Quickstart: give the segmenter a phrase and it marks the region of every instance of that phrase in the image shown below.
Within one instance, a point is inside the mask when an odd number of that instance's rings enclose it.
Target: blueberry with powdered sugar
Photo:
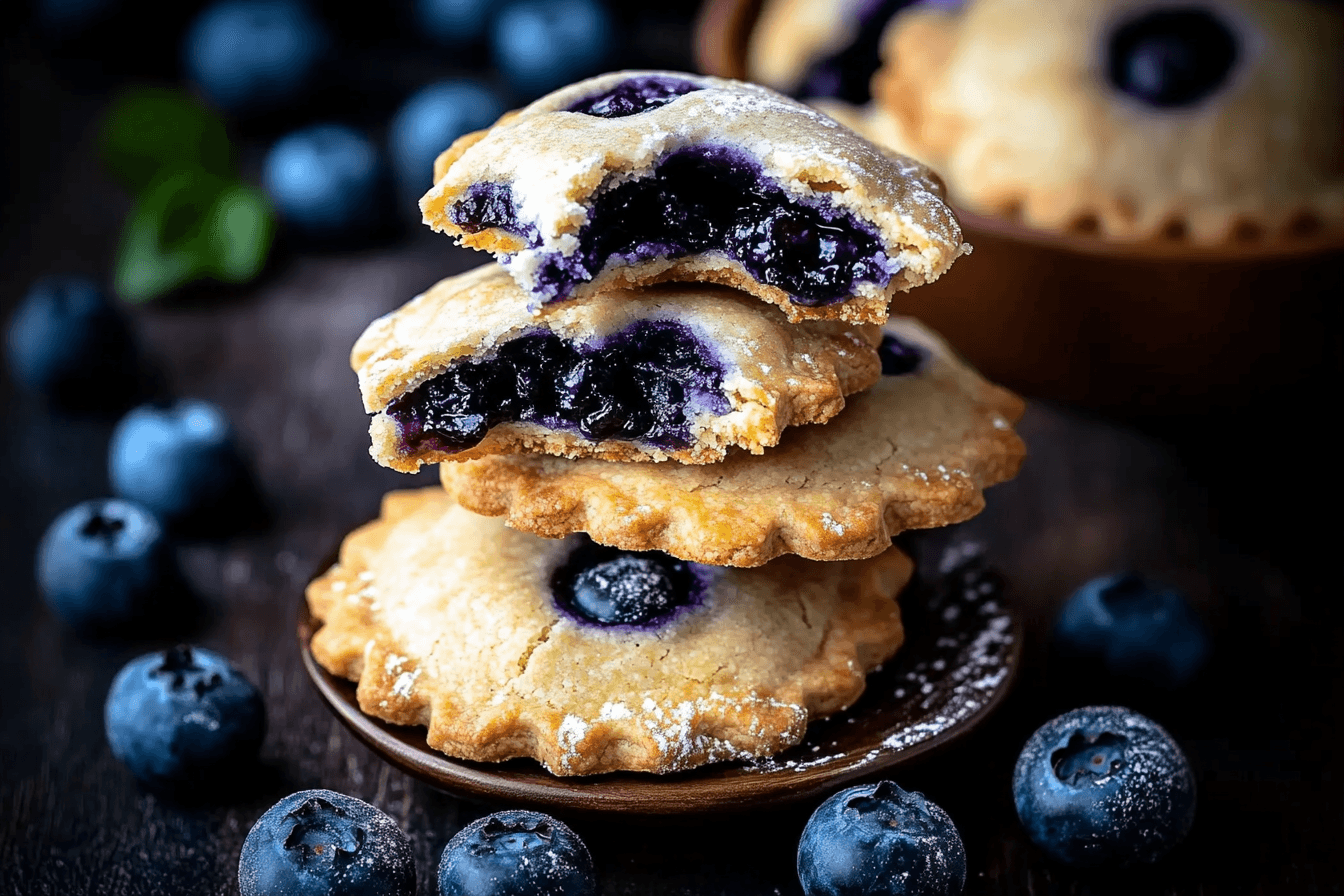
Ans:
[[[541,813],[515,810],[496,813],[477,820],[456,834],[444,849],[438,872],[439,896],[596,896],[597,887],[593,861],[583,841],[562,822]]]
[[[834,318],[880,324],[893,294],[939,277],[963,250],[959,226],[943,201],[941,184],[919,164],[879,149],[824,115],[757,85],[673,72],[620,72],[568,86],[497,122],[490,130],[459,139],[436,163],[435,185],[420,202],[426,223],[470,246],[493,252],[523,289],[530,307],[602,294],[613,286],[641,286],[664,281],[709,281],[741,289],[782,308],[791,321]]]
[[[1018,815],[1032,841],[1057,861],[1080,866],[1119,865],[1156,862],[1186,835],[1195,817],[1195,782],[1190,766],[1181,749],[1164,729],[1144,716],[1121,707],[1086,707],[1069,712],[1048,722],[1034,733],[1021,752],[1013,773],[1013,793]]]
[[[257,820],[245,839],[239,861],[238,880],[242,896],[412,896],[416,891],[414,860],[410,842],[393,819],[375,807],[356,798],[328,790],[316,789],[294,793],[279,801]]]
[[[941,808],[920,794],[908,792],[889,781],[846,789],[826,800],[809,819],[799,845],[796,866],[806,896],[955,896],[963,891],[966,874],[965,850],[955,825]]]
[[[595,544],[586,539],[553,574],[552,590],[559,604],[580,619],[600,625],[649,626],[665,621],[680,607],[691,605],[698,600],[703,588],[691,564],[659,552],[630,552]]]

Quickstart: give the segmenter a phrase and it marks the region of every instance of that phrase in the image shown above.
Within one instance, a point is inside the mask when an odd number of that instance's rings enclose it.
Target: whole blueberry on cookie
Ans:
[[[239,861],[239,886],[242,896],[412,896],[417,891],[412,845],[393,819],[375,807],[356,798],[328,790],[316,789],[297,792],[278,801],[255,823],[245,839]]]
[[[213,789],[255,759],[265,732],[265,709],[260,693],[225,657],[199,647],[179,646],[141,656],[125,665],[115,677],[106,700],[104,714],[106,733],[112,752],[144,785],[177,791]]]
[[[515,810],[496,813],[473,822],[453,837],[444,850],[438,871],[439,893],[445,896],[595,896],[597,888],[593,862],[583,841],[566,825],[544,814]]]
[[[1210,648],[1205,628],[1181,592],[1131,573],[1093,578],[1070,596],[1061,611],[1054,629],[1054,645],[1061,658],[1097,666],[1109,675],[1162,687],[1178,687],[1191,681],[1206,662]]]
[[[129,501],[114,499],[87,500],[65,511],[51,523],[39,543],[36,572],[39,588],[48,605],[69,624],[84,631],[123,631],[136,624],[145,622],[181,595],[181,580],[172,546],[157,519],[146,508]]]
[[[806,896],[955,896],[963,891],[966,873],[965,850],[955,826],[944,811],[918,793],[909,793],[888,780],[874,784],[851,787],[830,797],[813,813],[804,830],[797,854],[797,871]]]
[[[115,493],[145,505],[170,523],[196,520],[233,506],[247,478],[234,438],[233,429],[219,406],[201,400],[185,399],[165,408],[146,404],[130,411],[116,426],[109,447],[109,477]]]
[[[132,394],[135,376],[135,348],[126,320],[95,282],[77,277],[65,276],[40,279],[31,288],[9,322],[6,337],[6,360],[14,379],[27,389],[42,395],[57,406],[86,410],[115,404]]]
[[[263,163],[262,181],[282,220],[301,233],[313,237],[329,239],[354,236],[372,231],[384,220],[387,195],[387,174],[377,147],[358,131],[340,124],[318,124],[285,135],[271,147]]]
[[[183,45],[184,64],[190,78],[213,104],[229,112],[243,114],[266,112],[296,101],[311,86],[328,42],[326,30],[305,4],[296,0],[224,0],[205,9],[189,27]]]
[[[1151,720],[1122,707],[1086,707],[1063,714],[1038,729],[1023,748],[1013,772],[1013,794],[1018,815],[1031,840],[1057,861],[1079,866],[1124,865],[1156,861],[1184,837],[1194,820],[1195,782],[1188,760],[1167,732]]]
[[[634,553],[586,542],[554,574],[552,587],[556,597],[563,607],[584,620],[602,625],[646,625],[664,620],[677,608],[694,602],[702,589],[688,563],[659,552]]]
[[[1147,11],[1120,24],[1111,35],[1107,51],[1107,73],[1113,85],[1122,92],[1146,104],[1159,108],[1173,108],[1195,105],[1227,83],[1239,55],[1238,39],[1230,24],[1212,10],[1196,8],[1169,8]]]

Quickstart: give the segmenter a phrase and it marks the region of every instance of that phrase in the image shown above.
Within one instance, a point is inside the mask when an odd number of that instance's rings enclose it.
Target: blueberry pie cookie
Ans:
[[[843,709],[860,696],[868,672],[891,656],[904,638],[896,596],[911,576],[911,562],[895,548],[874,559],[828,565],[787,557],[758,570],[711,569],[655,553],[636,554],[594,545],[582,536],[542,540],[462,509],[440,488],[387,494],[380,518],[347,536],[337,564],[308,586],[309,607],[323,624],[311,640],[313,654],[327,671],[358,682],[357,697],[363,711],[392,723],[428,727],[428,745],[456,757],[487,762],[532,756],[558,776],[626,770],[670,772],[711,762],[772,754],[799,742],[809,720]]]
[[[533,452],[624,460],[667,460],[701,464],[720,460],[731,445],[758,453],[777,442],[785,426],[826,421],[844,407],[845,395],[869,386],[879,378],[879,327],[838,321],[807,321],[791,326],[777,310],[723,287],[691,284],[605,292],[586,301],[548,305],[534,318],[518,285],[495,263],[441,282],[400,309],[372,322],[351,352],[367,411],[375,414],[371,426],[372,456],[387,467],[413,472],[422,464],[502,453]]]
[[[976,0],[958,14],[921,7],[898,15],[884,37],[884,67],[874,79],[874,93],[897,133],[885,142],[930,164],[947,177],[954,200],[979,213],[1016,218],[1042,229],[1098,232],[1117,238],[1183,237],[1200,243],[1297,235],[1338,226],[1344,219],[1344,16],[1337,4],[1289,0]]]
[[[435,163],[435,185],[420,201],[426,224],[497,256],[529,296],[531,306],[668,280],[699,280],[736,287],[781,307],[791,321],[838,318],[880,324],[895,293],[938,278],[966,248],[936,176],[910,159],[889,155],[826,116],[765,88],[716,78],[660,72],[621,72],[570,85],[506,116],[492,128],[459,138]]]
[[[630,550],[659,550],[690,561],[730,566],[757,566],[788,552],[814,560],[853,559],[881,554],[900,530],[948,525],[973,516],[983,508],[983,489],[1016,475],[1026,449],[1011,427],[1024,410],[1020,398],[983,380],[932,333],[910,320],[898,319],[887,325],[880,351],[884,374],[870,390],[849,398],[845,411],[823,426],[792,429],[761,458],[736,451],[719,464],[701,466],[632,464],[530,455],[494,456],[440,467],[442,482],[464,507],[481,514],[505,516],[510,526],[553,538],[581,530],[597,541]]]

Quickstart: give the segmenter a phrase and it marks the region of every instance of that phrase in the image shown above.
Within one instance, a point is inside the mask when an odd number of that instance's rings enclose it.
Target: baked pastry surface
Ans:
[[[778,310],[725,288],[700,284],[677,284],[632,291],[612,290],[583,301],[549,304],[533,317],[518,286],[498,265],[492,264],[442,281],[401,308],[373,322],[355,344],[351,358],[371,422],[372,456],[385,466],[413,473],[423,463],[463,460],[498,453],[540,452],[559,456],[702,463],[717,461],[734,445],[758,453],[777,443],[785,427],[827,421],[844,407],[846,395],[870,386],[880,375],[879,327],[838,321],[807,321],[790,325]]]
[[[909,318],[889,322],[880,351],[887,373],[869,390],[849,398],[846,410],[823,426],[794,428],[762,456],[733,452],[721,463],[701,466],[633,464],[531,455],[495,456],[440,466],[441,481],[463,506],[483,515],[504,516],[511,527],[551,537],[586,531],[597,542],[632,550],[659,550],[690,561],[729,566],[758,566],[781,554],[797,554],[816,561],[871,557],[886,552],[893,536],[906,529],[944,526],[972,517],[984,507],[983,489],[1016,475],[1026,449],[1011,427],[1024,410],[1021,398],[984,380],[933,333]]]
[[[342,545],[339,562],[308,586],[309,609],[323,624],[311,641],[313,656],[331,673],[357,681],[358,703],[366,713],[395,724],[426,726],[429,746],[460,758],[489,762],[530,755],[559,776],[623,770],[670,772],[715,761],[771,755],[800,741],[808,721],[840,710],[859,698],[867,673],[894,653],[904,638],[896,596],[912,575],[911,561],[894,548],[877,558],[827,565],[787,557],[755,570],[714,569],[683,563],[671,572],[689,582],[678,604],[639,624],[600,625],[586,619],[556,595],[573,562],[590,563],[586,538],[540,539],[459,508],[441,488],[388,493],[379,519],[351,532]]]

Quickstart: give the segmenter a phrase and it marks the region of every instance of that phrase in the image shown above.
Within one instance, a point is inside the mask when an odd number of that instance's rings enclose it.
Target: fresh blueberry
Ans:
[[[427,86],[410,97],[392,119],[389,129],[389,151],[398,182],[403,192],[419,195],[432,185],[432,172],[434,159],[455,140],[464,134],[487,127],[496,121],[506,110],[502,99],[486,85],[477,81],[462,79],[441,82]]]
[[[280,800],[260,817],[246,836],[240,855],[238,877],[242,896],[413,896],[417,886],[411,843],[393,819],[375,807],[356,798],[328,790],[316,789],[297,792]]]
[[[516,91],[526,96],[536,96],[600,71],[612,53],[614,41],[614,25],[605,7],[596,0],[518,0],[501,11],[492,28],[491,41],[496,65]]]
[[[155,517],[146,509],[128,500],[88,500],[65,511],[50,524],[39,545],[36,571],[39,588],[48,605],[71,626],[88,631],[124,630],[133,624],[150,620],[158,611],[171,612],[174,599],[181,596],[181,582],[173,548]]]
[[[228,421],[219,407],[201,400],[186,399],[164,408],[146,404],[130,411],[115,427],[109,449],[109,474],[114,493],[141,503],[171,523],[180,523],[233,509],[248,480]]]
[[[201,648],[182,646],[141,656],[125,665],[114,679],[103,710],[107,737],[113,754],[146,786],[176,791],[211,790],[254,762],[265,733],[265,708],[259,691],[221,655]]]
[[[477,820],[456,834],[444,849],[438,871],[439,896],[595,896],[597,888],[593,862],[585,845],[573,831],[561,822],[544,814],[517,810],[497,813]]]
[[[272,199],[282,220],[306,235],[321,238],[342,238],[367,233],[377,228],[383,219],[388,198],[386,172],[376,146],[359,132],[339,124],[320,124],[291,133],[275,143],[265,157],[262,175],[263,186]]]
[[[1054,628],[1054,644],[1063,659],[1093,664],[1117,678],[1141,681],[1158,687],[1179,687],[1189,682],[1202,668],[1210,652],[1209,639],[1200,620],[1180,591],[1150,582],[1132,573],[1093,579],[1076,591],[1064,605]]]
[[[797,873],[806,896],[955,896],[963,891],[966,874],[965,850],[957,829],[946,813],[919,793],[909,793],[888,780],[874,784],[851,787],[830,797],[813,813],[804,830],[797,854]]]
[[[467,47],[484,39],[495,4],[488,0],[415,0],[414,11],[417,24],[423,33],[434,42],[446,47],[455,48]]]
[[[127,404],[134,391],[136,379],[135,345],[127,321],[94,282],[74,277],[52,277],[35,282],[11,319],[6,336],[6,356],[13,376],[22,386],[41,394],[58,407],[88,409]]]
[[[1214,93],[1228,81],[1239,56],[1238,40],[1231,26],[1210,9],[1177,7],[1147,11],[1120,24],[1111,36],[1107,50],[1107,72],[1111,82],[1118,90],[1154,107],[1165,109],[1192,106]]]
[[[552,575],[552,592],[560,606],[582,620],[600,625],[651,625],[666,621],[678,608],[696,603],[702,592],[702,586],[690,563],[656,551],[630,552],[584,540]]]
[[[1071,711],[1046,723],[1032,735],[1019,756],[1013,773],[1013,794],[1019,818],[1032,841],[1057,861],[1079,866],[1120,865],[1155,861],[1183,839],[1194,819],[1196,785],[1187,759],[1166,731],[1146,717],[1120,707],[1089,707]]]
[[[189,27],[184,44],[185,65],[189,75],[210,101],[228,112],[243,114],[269,111],[298,100],[309,87],[327,47],[327,32],[305,4],[294,0],[224,0],[205,9]]]

